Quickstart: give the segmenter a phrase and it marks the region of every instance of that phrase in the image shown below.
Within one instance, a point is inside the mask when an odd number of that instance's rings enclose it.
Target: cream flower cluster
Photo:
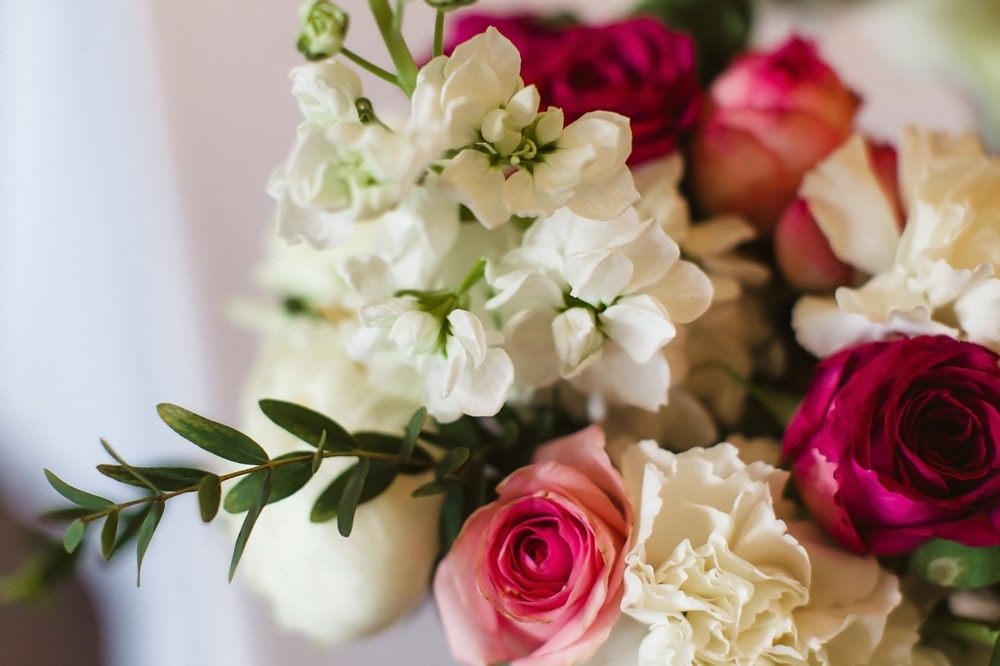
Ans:
[[[294,89],[305,118],[290,158],[273,176],[270,191],[278,201],[279,232],[288,240],[327,250],[346,244],[354,248],[338,262],[338,272],[348,292],[318,306],[350,312],[361,324],[349,347],[353,358],[365,364],[386,356],[423,378],[422,401],[437,420],[494,415],[513,394],[529,396],[536,389],[566,381],[597,404],[626,404],[654,410],[667,402],[671,373],[663,348],[676,336],[676,326],[701,316],[712,300],[712,283],[697,266],[680,258],[680,249],[658,221],[641,217],[635,205],[640,197],[625,161],[632,147],[628,119],[613,113],[592,112],[567,125],[559,108],[539,109],[539,91],[520,80],[520,55],[507,39],[491,29],[428,63],[418,75],[409,119],[397,131],[375,116],[355,72],[334,60],[309,64],[293,71]]]
[[[821,358],[847,347],[900,334],[942,334],[1000,350],[1000,220],[995,212],[1000,208],[1000,158],[987,156],[978,139],[970,135],[954,137],[939,132],[911,129],[904,132],[899,150],[899,178],[901,199],[907,214],[902,233],[897,229],[890,204],[867,163],[860,137],[847,143],[805,179],[802,192],[837,257],[872,276],[860,288],[838,288],[835,298],[803,297],[795,308],[792,321],[800,344]]]

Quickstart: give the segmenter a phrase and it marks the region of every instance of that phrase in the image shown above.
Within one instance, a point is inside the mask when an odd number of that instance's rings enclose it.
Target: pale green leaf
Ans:
[[[176,405],[162,402],[157,408],[160,417],[172,429],[187,440],[217,456],[240,464],[255,465],[267,463],[269,459],[263,448],[248,436],[228,426],[215,422]]]

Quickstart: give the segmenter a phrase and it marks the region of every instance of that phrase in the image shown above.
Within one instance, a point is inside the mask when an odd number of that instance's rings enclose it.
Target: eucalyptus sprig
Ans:
[[[383,493],[399,474],[423,473],[438,466],[427,447],[418,442],[427,414],[423,407],[414,414],[401,437],[377,432],[350,433],[334,420],[297,404],[275,400],[263,400],[258,405],[269,419],[310,446],[311,450],[297,451],[271,458],[262,446],[242,432],[172,404],[158,405],[159,416],[169,427],[189,441],[219,458],[247,466],[224,475],[193,467],[139,467],[128,464],[106,441],[101,444],[117,464],[103,464],[96,467],[103,475],[129,486],[145,488],[150,494],[120,503],[72,486],[47,469],[45,476],[56,491],[75,505],[52,516],[71,521],[62,538],[66,552],[74,553],[83,541],[89,526],[103,521],[100,538],[102,554],[109,560],[127,543],[135,539],[138,571],[169,500],[188,493],[197,495],[202,521],[211,522],[217,515],[221,504],[230,514],[247,512],[237,537],[228,577],[233,577],[255,523],[266,506],[299,492],[328,459],[347,457],[358,459],[323,490],[312,507],[311,520],[321,523],[336,518],[339,532],[345,537],[351,534],[357,507]],[[238,480],[222,500],[221,484]]]

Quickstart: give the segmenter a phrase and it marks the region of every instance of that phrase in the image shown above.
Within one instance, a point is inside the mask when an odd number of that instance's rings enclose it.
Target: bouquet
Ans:
[[[309,60],[290,75],[303,115],[289,158],[268,184],[277,204],[278,235],[260,274],[277,301],[244,312],[261,332],[260,358],[248,381],[246,417],[238,430],[168,403],[157,408],[169,428],[224,461],[214,468],[132,465],[105,442],[113,461],[98,471],[146,493],[121,503],[78,489],[47,470],[50,485],[71,502],[62,547],[73,554],[96,524],[106,558],[134,540],[140,567],[169,499],[192,493],[206,522],[224,508],[236,540],[232,563],[272,603],[278,622],[321,640],[347,640],[388,627],[432,591],[453,656],[467,664],[941,664],[997,639],[994,587],[1000,579],[1000,166],[976,138],[908,127],[894,147],[857,134],[853,117],[862,103],[808,40],[795,37],[768,52],[744,51],[749,9],[743,1],[718,4],[728,20],[715,23],[680,3],[649,2],[635,15],[607,25],[585,25],[568,16],[492,16],[461,11],[464,0],[428,0],[436,15],[433,55],[413,54],[402,35],[404,3],[368,0],[393,66],[387,70],[349,49],[348,14],[327,0],[305,2],[298,47]],[[377,83],[396,85],[409,98],[407,110],[376,108],[364,91]]]

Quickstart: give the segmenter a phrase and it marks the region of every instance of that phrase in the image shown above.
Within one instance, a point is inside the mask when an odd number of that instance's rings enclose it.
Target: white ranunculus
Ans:
[[[793,324],[799,343],[821,358],[846,347],[896,334],[943,334],[1000,349],[1000,187],[1000,158],[984,156],[977,142],[912,130],[906,134],[900,152],[901,186],[907,211],[906,226],[895,244],[889,232],[873,247],[868,230],[872,216],[859,221],[849,204],[828,214],[834,221],[821,225],[825,230],[835,222],[842,229],[855,229],[854,235],[833,236],[835,252],[844,260],[877,273],[858,289],[840,288],[834,299],[805,297],[794,307]],[[851,201],[857,191],[866,191],[875,200],[875,186],[844,186],[844,182],[863,182],[856,168],[852,180],[815,181],[814,195],[829,201]],[[850,162],[835,154],[838,163],[821,165],[821,170],[851,171]],[[892,256],[891,264],[884,265],[886,256]]]
[[[623,612],[648,628],[635,650],[640,664],[699,665],[703,664],[764,663],[807,665],[882,664],[881,657],[893,654],[893,663],[910,664],[916,633],[890,630],[890,614],[902,601],[897,578],[880,567],[876,559],[847,553],[827,540],[812,523],[795,520],[794,507],[779,498],[788,474],[762,462],[744,464],[733,445],[726,443],[676,454],[660,449],[653,441],[644,441],[625,450],[621,462],[624,481],[637,509],[633,550],[626,555],[626,589],[622,602]],[[635,638],[634,627],[627,633]]]
[[[400,476],[385,494],[359,507],[351,537],[340,537],[334,522],[319,524],[309,522],[310,506],[328,483],[352,461],[329,460],[301,492],[267,507],[259,518],[240,565],[238,576],[269,601],[278,621],[287,628],[323,642],[345,641],[384,629],[424,599],[438,548],[437,526],[440,498],[412,499],[409,494],[429,477]],[[246,407],[243,428],[273,455],[310,448],[270,422],[255,405],[260,398],[274,398],[296,402],[331,416],[350,430],[400,430],[417,406],[403,367],[380,375],[378,368],[361,366],[343,354],[344,336],[338,327],[301,318],[290,321],[264,338],[245,390]],[[406,551],[405,567],[400,565],[399,552]]]

